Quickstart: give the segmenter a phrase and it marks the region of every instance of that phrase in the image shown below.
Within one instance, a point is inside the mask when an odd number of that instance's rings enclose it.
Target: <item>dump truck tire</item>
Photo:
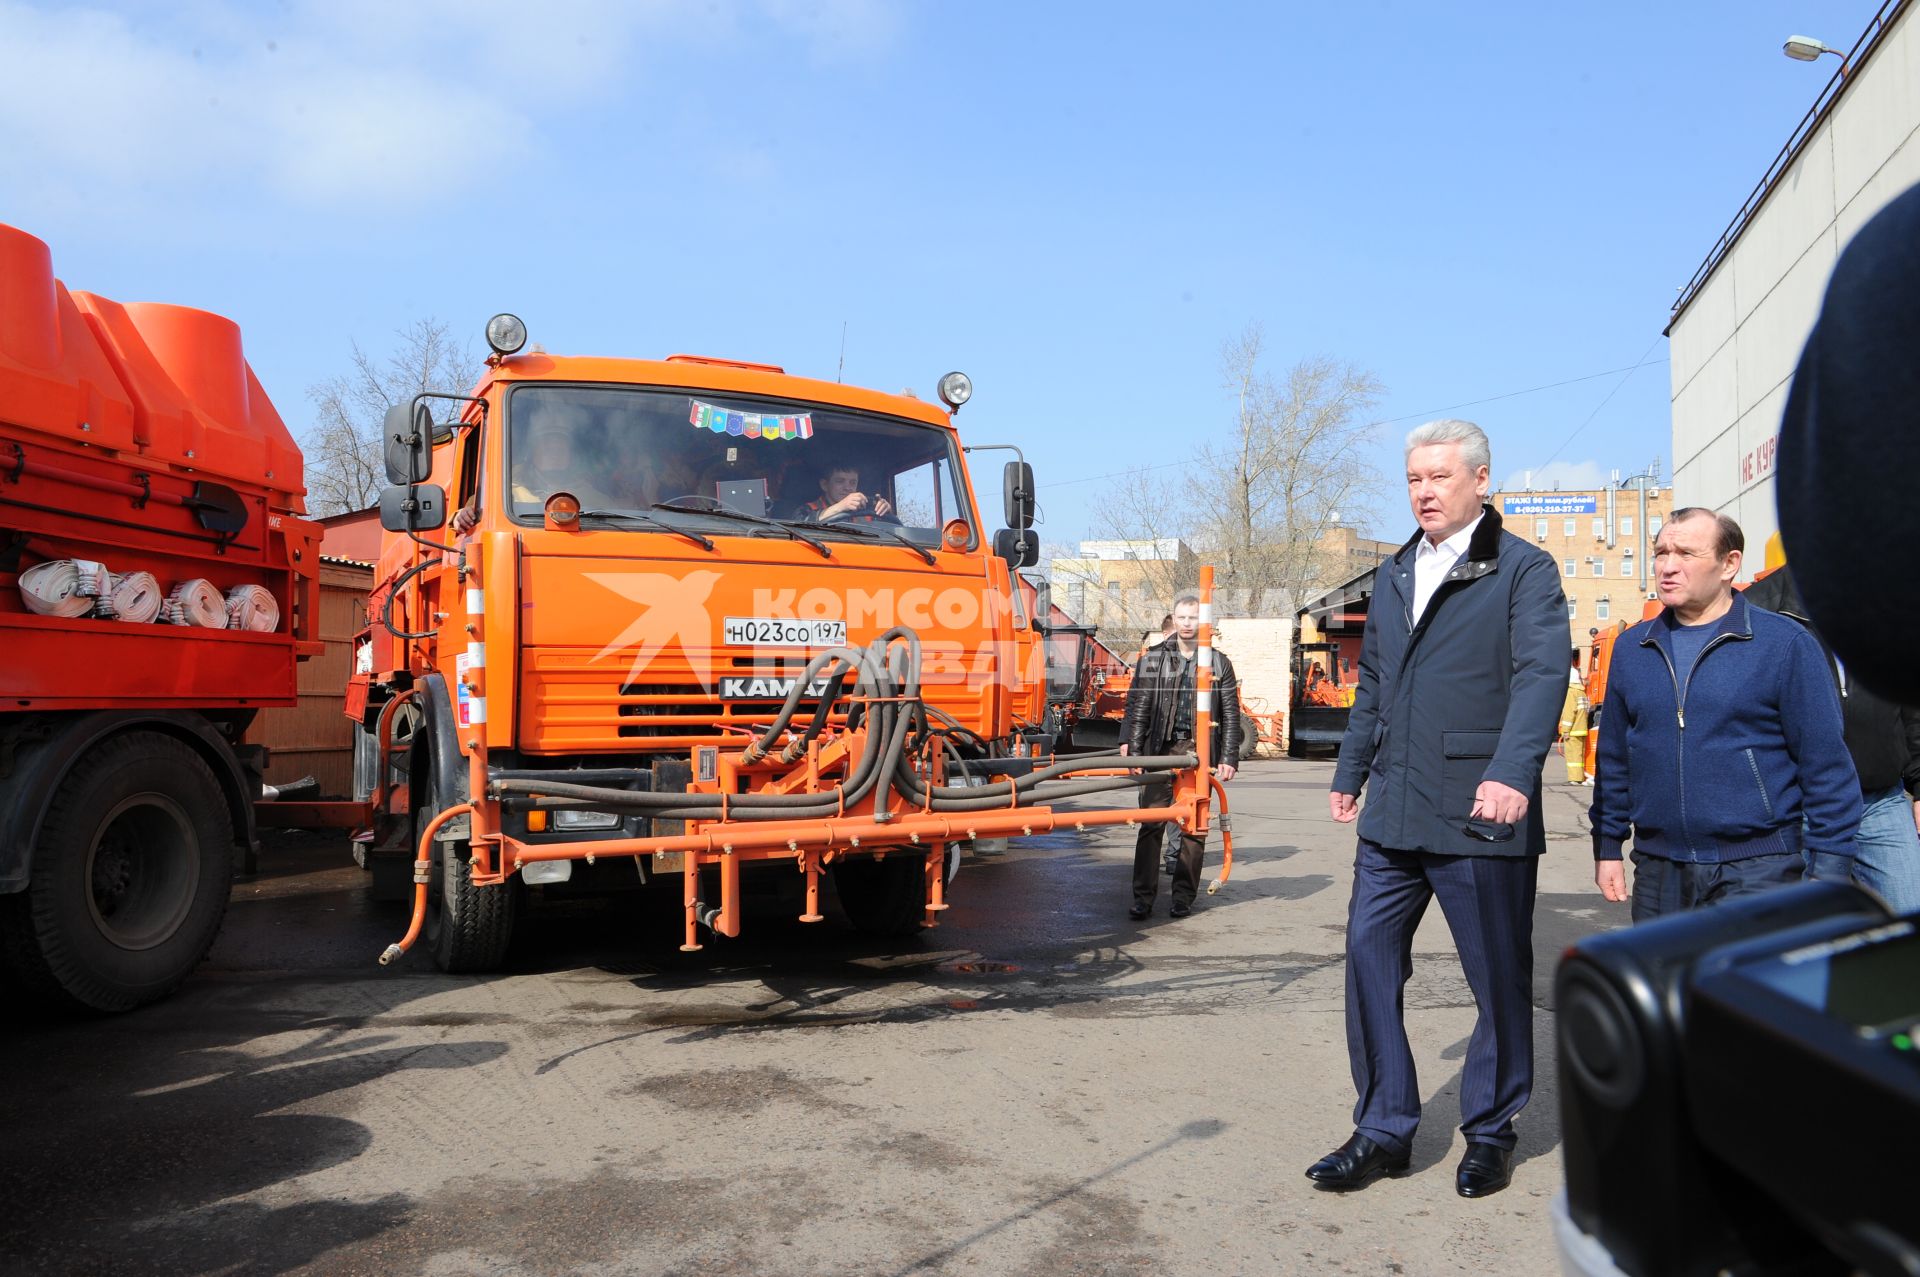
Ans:
[[[228,803],[215,774],[195,748],[168,734],[136,731],[110,738],[86,752],[62,779],[48,808],[34,852],[28,890],[0,898],[0,973],[31,1001],[65,1011],[119,1012],[162,998],[179,987],[210,950],[226,911],[235,864],[235,843]]]
[[[924,858],[898,852],[882,861],[863,859],[842,861],[834,865],[831,876],[842,907],[853,926],[863,933],[900,937],[918,933],[925,916],[926,896]]]
[[[475,886],[471,880],[470,844],[464,841],[435,841],[425,937],[438,969],[451,973],[484,973],[498,970],[503,963],[519,915],[521,886],[517,877],[493,886]]]

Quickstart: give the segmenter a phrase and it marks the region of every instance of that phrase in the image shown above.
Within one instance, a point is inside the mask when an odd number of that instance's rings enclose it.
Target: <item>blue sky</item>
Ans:
[[[1103,475],[1178,456],[1232,419],[1219,374],[1221,343],[1257,321],[1275,367],[1321,352],[1371,368],[1386,385],[1380,463],[1393,476],[1403,430],[1450,406],[1650,361],[1638,370],[1458,410],[1493,436],[1496,482],[1558,459],[1547,480],[1671,460],[1664,325],[1675,296],[1834,68],[1785,60],[1779,44],[1799,31],[1850,47],[1879,0],[1730,0],[1592,5],[743,2],[731,3],[446,0],[82,5],[0,2],[0,130],[14,153],[0,171],[0,218],[47,239],[66,283],[117,298],[199,305],[239,320],[254,368],[297,433],[311,417],[306,389],[423,316],[479,339],[488,314],[512,309],[554,353],[658,356],[681,350],[771,362],[832,379],[846,326],[846,380],[929,396],[941,372],[967,370],[977,390],[960,423],[974,441],[1021,441],[1038,473],[1048,541],[1090,536]],[[1391,487],[1378,531],[1397,540],[1408,517]]]

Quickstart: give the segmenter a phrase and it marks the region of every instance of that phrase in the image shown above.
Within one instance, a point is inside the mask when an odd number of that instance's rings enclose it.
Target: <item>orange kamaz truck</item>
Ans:
[[[740,932],[743,875],[784,874],[804,891],[804,921],[821,920],[823,878],[857,927],[895,933],[934,923],[966,842],[1146,818],[1205,828],[1213,799],[1204,756],[1057,759],[1046,726],[1045,632],[1015,590],[1012,574],[1035,558],[1032,471],[1017,457],[1003,467],[988,519],[954,421],[972,386],[960,373],[939,380],[940,403],[788,375],[776,366],[691,356],[638,360],[523,353],[525,325],[504,314],[488,324],[488,369],[468,397],[424,396],[390,414],[382,525],[388,530],[348,706],[359,732],[362,795],[372,814],[358,853],[380,882],[411,891],[412,925],[383,962],[424,940],[441,968],[480,971],[499,963],[531,892],[670,890],[683,906],[685,949]],[[1172,804],[1146,811],[1133,808],[1129,767],[1179,773]]]
[[[245,739],[259,709],[295,705],[297,660],[321,650],[310,629],[316,615],[318,526],[302,518],[302,457],[244,358],[238,327],[218,315],[172,305],[122,304],[62,286],[44,242],[0,224],[0,984],[35,1001],[102,1011],[121,1010],[169,993],[207,953],[224,914],[234,871],[254,850],[254,810],[264,753]]]

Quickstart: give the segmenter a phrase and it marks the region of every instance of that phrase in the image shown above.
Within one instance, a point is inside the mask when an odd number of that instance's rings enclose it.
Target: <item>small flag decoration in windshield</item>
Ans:
[[[698,401],[691,401],[690,422],[693,426],[732,436],[775,440],[810,439],[813,433],[811,414],[773,414],[751,413],[727,409]]]

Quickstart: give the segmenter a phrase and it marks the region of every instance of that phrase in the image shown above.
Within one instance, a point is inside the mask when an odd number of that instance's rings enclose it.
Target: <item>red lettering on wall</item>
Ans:
[[[1746,485],[1768,476],[1773,472],[1778,452],[1778,435],[1769,438],[1742,456],[1739,463],[1739,475],[1741,484]]]

